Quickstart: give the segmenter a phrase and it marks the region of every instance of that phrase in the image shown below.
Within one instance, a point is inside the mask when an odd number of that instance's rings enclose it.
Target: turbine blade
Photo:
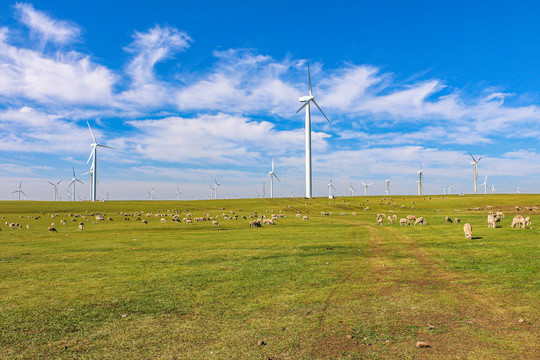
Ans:
[[[48,183],[54,186],[55,184],[49,181],[48,182]]]
[[[95,148],[94,146],[93,150],[92,150],[90,155],[87,161],[87,165],[89,163],[90,159],[94,156]]]
[[[313,98],[312,100],[313,102],[317,107],[326,119],[327,120],[329,124],[331,124],[330,121],[322,110]]]
[[[75,181],[79,182],[79,183],[83,184],[85,183],[77,179]]]
[[[473,155],[469,152],[470,155],[474,162],[477,162]]]
[[[98,147],[102,147],[112,149],[116,149],[112,147],[99,144],[95,145]]]
[[[478,163],[482,158],[483,157],[480,157],[477,162]]]
[[[273,176],[280,182],[280,180],[274,172]]]
[[[91,135],[94,141],[94,143],[98,143],[97,142],[95,138],[91,128],[88,121],[87,122],[88,126],[91,133]]]
[[[312,101],[312,99],[311,99],[307,101],[296,111],[296,113],[300,112],[303,108],[305,108],[310,101]]]
[[[61,179],[59,182],[58,181],[56,185],[60,184],[62,181]]]
[[[76,177],[75,174],[74,167],[72,168],[73,170],[73,177],[75,178]]]
[[[21,190],[19,191],[25,196],[27,196],[27,194],[26,194]]]
[[[310,73],[309,60],[309,59],[307,61],[308,73],[309,89],[309,93],[311,97],[312,95],[312,89]]]

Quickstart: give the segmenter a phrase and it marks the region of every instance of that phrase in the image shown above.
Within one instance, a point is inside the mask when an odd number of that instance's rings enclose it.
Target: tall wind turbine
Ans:
[[[55,196],[54,200],[57,201],[58,194],[58,190],[57,188],[60,182],[61,184],[62,180],[58,181],[57,183],[53,183],[49,181],[47,182],[50,184],[54,187],[54,198]]]
[[[473,161],[469,163],[472,165],[474,165],[474,193],[476,196],[477,192],[477,165],[480,160],[481,160],[481,156],[477,161],[469,151],[469,153]]]
[[[93,141],[91,145],[92,149],[91,153],[88,159],[87,163],[92,159],[93,159],[91,168],[90,172],[92,180],[91,195],[91,201],[96,202],[96,195],[97,173],[97,147],[102,147],[106,148],[115,149],[114,148],[100,144],[97,141],[88,122],[87,122]]]
[[[368,187],[374,184],[372,183],[367,184],[362,181],[360,182],[363,184],[364,188],[364,195],[367,196],[368,196]]]
[[[148,196],[149,200],[154,200],[154,192],[155,188],[153,186],[149,192],[148,190]]]
[[[388,175],[388,178],[385,180],[386,184],[386,196],[389,196],[389,190],[390,180]]]
[[[495,187],[492,183],[492,194],[496,193],[495,192]]]
[[[178,186],[177,189],[176,196],[177,194],[176,199],[177,200],[179,200],[180,196],[181,193],[182,195],[182,193],[179,188]]]
[[[484,186],[484,191],[486,195],[487,193],[487,177],[486,175],[484,183],[480,184],[480,186]]]
[[[451,195],[452,185],[454,184],[450,184],[449,186],[448,184],[448,195]]]
[[[310,103],[313,102],[328,122],[330,125],[330,121],[316,102],[312,93],[311,78],[310,79],[309,60],[308,63],[308,71],[309,91],[309,95],[300,97],[299,101],[305,103],[297,110],[296,114],[305,108],[306,109],[305,118],[305,142],[306,164],[306,198],[312,198],[312,173],[311,150],[311,122]]]
[[[73,186],[73,193],[72,200],[75,201],[76,193],[76,182],[83,184],[83,182],[76,178],[74,167],[71,169],[73,170],[73,174],[72,181],[69,186]]]
[[[210,186],[211,194],[210,199],[214,199],[215,198],[214,193],[214,191],[217,189],[215,188],[211,185]]]
[[[274,171],[274,158],[272,158],[272,168],[270,172],[268,173],[267,177],[270,177],[270,193],[272,199],[273,197],[273,179],[274,177],[280,182],[279,178],[277,176]]]
[[[12,192],[13,193],[18,193],[18,199],[20,202],[21,198],[21,192],[24,196],[28,196],[22,191],[21,187],[22,185],[22,183],[21,181],[17,190]]]
[[[356,191],[353,187],[353,185],[351,184],[349,189],[351,194],[350,196],[354,196],[354,192]]]
[[[421,196],[422,194],[422,188],[423,170],[421,165],[421,169],[417,171],[417,174],[419,174],[419,180],[417,181],[418,185],[418,195]]]
[[[332,197],[332,189],[336,190],[332,183],[332,174],[330,177],[330,181],[328,185],[329,193],[329,199],[333,198]]]

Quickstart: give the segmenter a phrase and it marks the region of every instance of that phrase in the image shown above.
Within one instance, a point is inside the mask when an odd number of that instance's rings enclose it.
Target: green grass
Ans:
[[[540,195],[496,196],[398,197],[359,197],[339,199],[264,199],[175,202],[0,202],[1,229],[0,240],[0,359],[128,359],[357,359],[480,359],[539,359],[540,283],[540,237],[535,225],[540,219],[538,212],[527,212],[533,219],[533,229],[510,229],[509,224],[517,206],[538,206]],[[399,218],[411,214],[427,218],[429,226],[376,225],[375,214],[392,210]],[[219,229],[207,221],[188,225],[169,221],[162,223],[154,214],[170,214],[178,211],[182,219],[190,211],[195,218],[204,214],[219,215]],[[256,212],[270,216],[272,212],[287,215],[275,225],[252,229],[241,217]],[[501,229],[487,229],[486,205],[507,213]],[[125,221],[118,212],[141,212],[148,225],[135,220]],[[472,223],[474,240],[464,239],[462,224]],[[93,223],[92,212],[100,212],[114,220]],[[445,224],[444,216],[461,217],[461,224]],[[24,229],[9,230],[5,222],[19,222]],[[416,349],[417,340],[428,341],[432,348]],[[71,221],[70,213],[88,216],[88,220]],[[240,220],[222,220],[223,213],[239,215]],[[55,222],[58,233],[49,234],[46,227]],[[84,232],[76,231],[79,221],[85,222]],[[294,217],[300,210],[310,221]]]

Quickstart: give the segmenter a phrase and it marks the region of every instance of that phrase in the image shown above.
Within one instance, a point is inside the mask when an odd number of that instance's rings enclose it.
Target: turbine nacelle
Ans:
[[[300,98],[299,96],[299,101],[302,102],[307,102],[314,99],[314,97],[312,96],[301,96]]]

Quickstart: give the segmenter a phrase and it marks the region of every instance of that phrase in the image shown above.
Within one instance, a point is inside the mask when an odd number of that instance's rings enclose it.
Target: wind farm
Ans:
[[[299,6],[277,2],[186,2],[178,1],[126,3],[97,1],[81,3],[11,1],[0,7],[0,136],[0,359],[325,359],[537,359],[540,316],[540,233],[537,228],[540,218],[540,82],[538,78],[538,12],[535,4],[455,2],[411,3],[348,2],[346,6],[329,2]]]

